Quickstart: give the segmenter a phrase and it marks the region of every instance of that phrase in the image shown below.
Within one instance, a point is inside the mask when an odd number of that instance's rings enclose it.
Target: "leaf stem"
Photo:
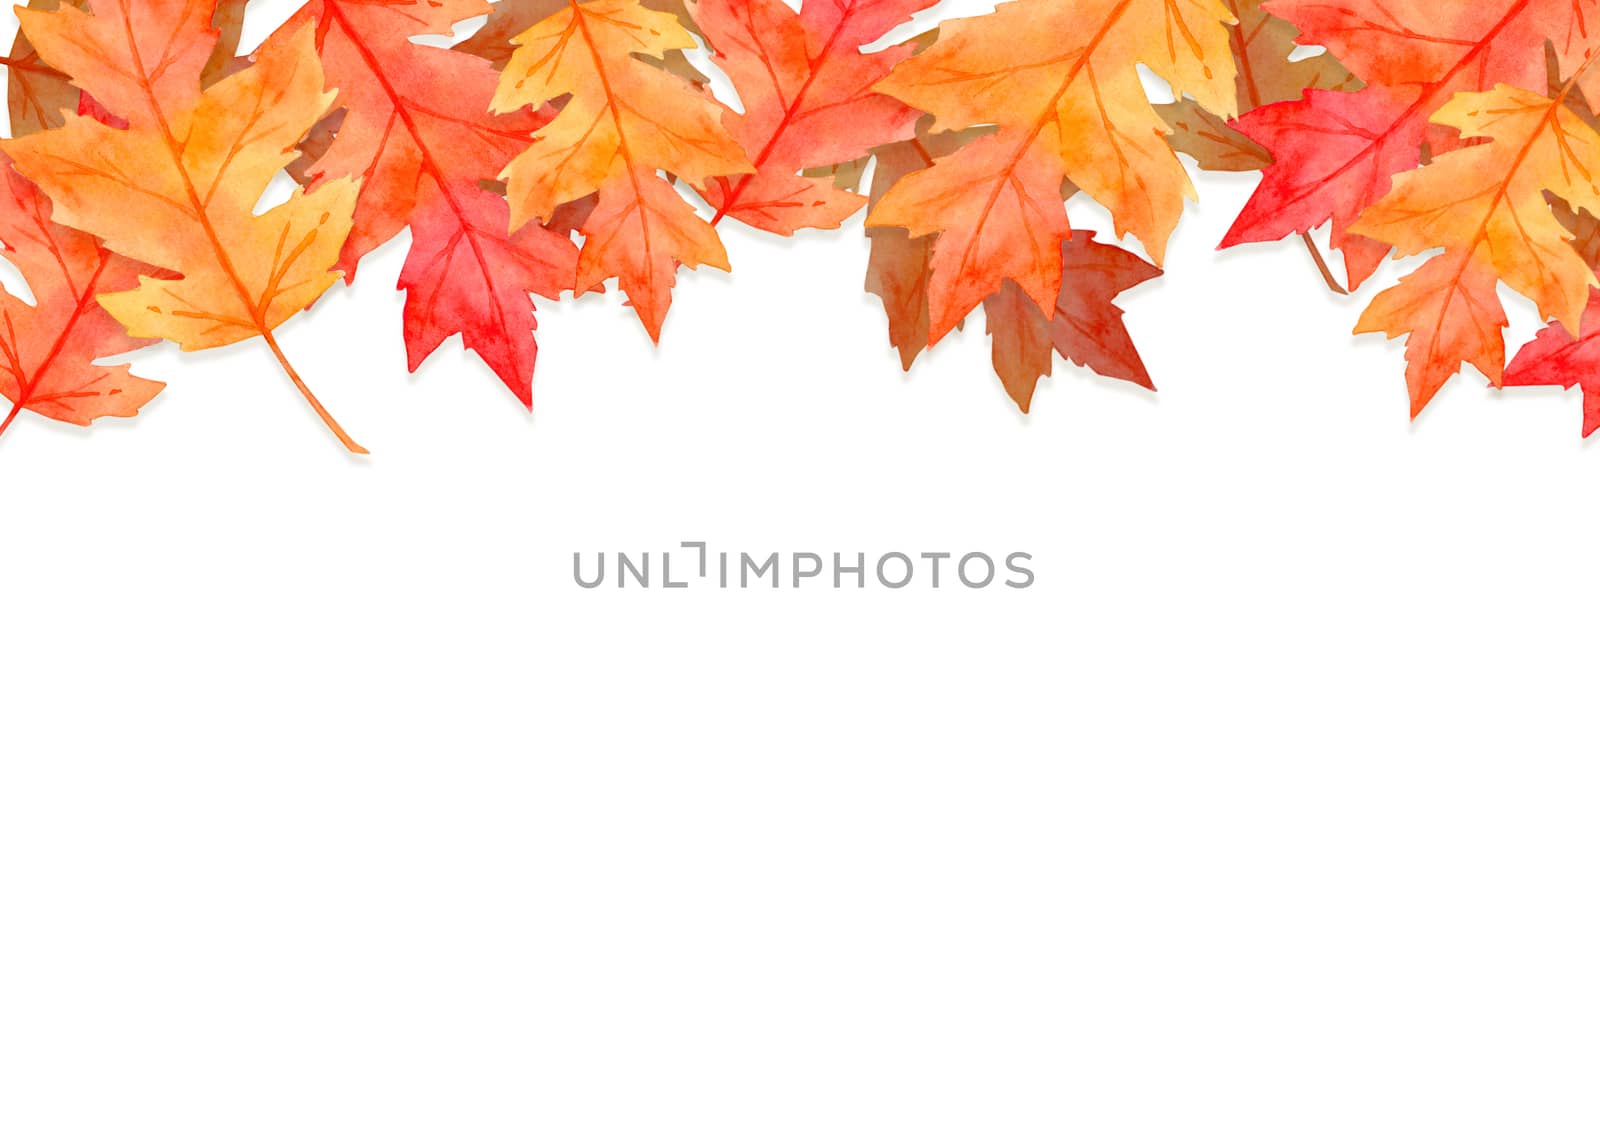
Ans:
[[[9,413],[0,424],[0,436],[4,435],[18,417],[22,409],[22,404],[20,400],[14,403]]]
[[[1339,295],[1347,295],[1351,293],[1347,288],[1339,283],[1310,233],[1302,233],[1303,241],[1323,279],[1330,290]]]
[[[265,329],[262,336],[287,376],[324,423],[351,453],[368,456],[368,450],[355,442],[319,400],[295,370],[271,331]]]

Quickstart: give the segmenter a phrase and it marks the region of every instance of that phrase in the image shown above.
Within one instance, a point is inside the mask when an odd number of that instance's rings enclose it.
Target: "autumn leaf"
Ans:
[[[797,13],[780,0],[699,0],[694,10],[715,51],[714,60],[733,82],[744,112],[727,116],[729,129],[756,166],[757,173],[711,181],[706,199],[717,210],[712,224],[727,216],[775,234],[791,235],[801,228],[835,228],[865,203],[864,197],[841,188],[833,176],[806,176],[803,170],[855,163],[875,147],[911,137],[920,113],[871,88],[914,50],[909,44],[866,54],[863,49],[932,4],[932,0],[807,0]]]
[[[0,426],[2,435],[24,410],[83,427],[104,416],[132,417],[164,387],[162,383],[133,376],[128,366],[97,364],[98,359],[135,350],[146,343],[132,339],[96,301],[101,295],[138,286],[141,265],[103,249],[93,237],[52,222],[48,201],[7,164],[0,165],[0,238],[7,258],[31,288],[33,305],[0,290],[0,394],[13,404]]]
[[[752,171],[739,146],[721,125],[721,105],[681,78],[640,61],[694,46],[694,40],[674,16],[646,9],[635,0],[575,1],[515,38],[516,50],[501,78],[492,108],[503,114],[567,97],[553,121],[539,131],[531,145],[505,168],[513,230],[551,217],[560,205],[598,192],[598,202],[581,227],[584,242],[577,262],[577,293],[598,289],[606,279],[616,277],[653,341],[659,339],[678,265],[728,267],[725,251],[715,232],[659,173],[663,171],[701,189],[712,178]]]
[[[144,277],[136,290],[101,297],[100,303],[137,338],[168,338],[187,350],[210,348],[262,336],[296,387],[348,448],[361,451],[310,392],[284,355],[272,332],[338,281],[333,267],[350,228],[357,186],[345,179],[311,192],[295,192],[286,202],[257,215],[254,210],[272,179],[292,159],[295,145],[330,106],[310,29],[262,49],[258,61],[204,91],[201,80],[218,39],[210,7],[187,0],[95,0],[97,11],[20,12],[23,26],[43,59],[128,124],[124,130],[84,117],[3,145],[22,173],[45,189],[62,223],[98,235],[111,250],[174,273],[174,278]]]
[[[1119,294],[1160,275],[1160,270],[1129,251],[1095,241],[1088,232],[1075,231],[1064,241],[1061,251],[1063,280],[1049,317],[1012,281],[983,301],[995,372],[1023,412],[1029,411],[1037,381],[1051,372],[1053,352],[1106,376],[1154,387],[1113,301]],[[928,299],[934,237],[912,237],[899,228],[868,229],[872,244],[867,289],[881,298],[889,321],[890,337],[907,371],[929,343]],[[877,168],[873,188],[875,201],[903,177],[930,167],[937,158],[955,151],[978,135],[972,132],[921,136],[875,150]]]
[[[9,68],[8,99],[12,136],[18,137],[63,124],[65,112],[79,108],[81,93],[69,78],[40,59],[23,29],[19,28],[6,64]],[[215,9],[213,23],[219,37],[202,76],[202,85],[209,86],[233,68],[242,33],[247,0],[220,0]],[[29,0],[28,8],[39,11],[55,11],[64,4],[81,10],[87,6],[87,0]]]
[[[1411,256],[1439,247],[1444,252],[1372,301],[1356,332],[1382,332],[1392,337],[1407,335],[1408,382],[1415,416],[1466,361],[1499,384],[1504,366],[1503,329],[1508,323],[1495,288],[1502,281],[1534,302],[1544,318],[1557,320],[1576,337],[1596,275],[1579,254],[1545,196],[1547,192],[1589,212],[1600,212],[1600,137],[1557,99],[1503,85],[1490,92],[1458,95],[1433,117],[1436,124],[1457,129],[1464,140],[1483,142],[1446,152],[1427,167],[1396,177],[1391,193],[1367,211],[1351,230]]]
[[[1307,89],[1345,90],[1358,89],[1361,84],[1330,52],[1306,58],[1294,58],[1296,30],[1293,25],[1265,10],[1262,0],[1223,0],[1236,22],[1228,31],[1236,70],[1237,112],[1242,114],[1273,103],[1299,99]],[[1204,170],[1233,172],[1258,171],[1271,164],[1271,155],[1265,148],[1231,127],[1222,117],[1207,110],[1188,98],[1156,108],[1170,129],[1172,147],[1195,158]]]
[[[1425,146],[1438,154],[1457,142],[1429,121],[1454,95],[1500,84],[1541,90],[1547,78],[1545,42],[1553,43],[1561,70],[1574,72],[1600,40],[1600,0],[1487,0],[1481,3],[1442,4],[1431,0],[1269,0],[1270,11],[1300,28],[1300,43],[1323,45],[1367,85],[1363,90],[1310,91],[1302,100],[1259,107],[1234,124],[1234,128],[1270,152],[1274,161],[1222,243],[1224,248],[1306,234],[1331,221],[1333,246],[1343,252],[1351,290],[1370,278],[1389,250],[1382,242],[1351,230],[1363,211],[1386,194],[1394,177],[1421,164]]]
[[[291,40],[308,21],[314,24],[327,83],[337,88],[343,117],[308,174],[312,185],[343,177],[362,181],[352,231],[338,264],[352,281],[361,258],[409,226],[414,237],[399,283],[407,293],[403,329],[412,372],[446,340],[458,332],[525,405],[531,405],[535,318],[530,292],[553,299],[574,285],[578,250],[570,239],[533,223],[510,233],[510,213],[504,197],[484,187],[527,145],[534,130],[551,116],[526,110],[498,118],[488,111],[498,78],[490,64],[469,54],[413,43],[411,36],[448,33],[456,23],[487,11],[481,0],[315,0],[273,36]]]
[[[927,170],[904,177],[870,210],[868,225],[903,227],[914,237],[937,233],[930,287],[930,339],[936,343],[982,300],[1013,279],[1041,309],[1053,307],[1061,287],[1061,245],[1070,232],[1062,202],[1062,183],[1070,181],[1111,211],[1118,236],[1133,233],[1158,262],[1193,187],[1165,137],[1167,127],[1150,103],[1138,71],[1142,63],[1166,80],[1176,96],[1191,96],[1201,107],[1228,118],[1236,111],[1235,73],[1227,29],[1232,17],[1220,0],[1016,0],[988,15],[947,22],[934,46],[901,63],[875,89],[934,115],[937,131],[994,124],[997,131],[975,139]]]
[[[1010,396],[1025,413],[1029,411],[1038,380],[1053,371],[1052,352],[1106,377],[1122,380],[1153,390],[1154,385],[1123,320],[1123,311],[1112,302],[1121,293],[1161,275],[1160,269],[1125,249],[1095,241],[1087,232],[1075,231],[1062,245],[1063,268],[1061,292],[1048,316],[1013,282],[1007,282],[1000,291],[986,299],[984,305],[994,367]]]

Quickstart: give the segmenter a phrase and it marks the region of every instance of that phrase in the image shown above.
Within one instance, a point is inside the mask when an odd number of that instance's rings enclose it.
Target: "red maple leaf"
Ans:
[[[411,371],[457,331],[525,405],[531,405],[536,323],[530,293],[554,299],[574,285],[578,250],[568,238],[543,226],[529,225],[510,235],[510,213],[504,197],[487,188],[550,115],[531,110],[500,116],[488,111],[498,78],[491,64],[470,54],[414,43],[414,35],[447,33],[455,23],[489,11],[481,0],[317,0],[276,34],[291,36],[304,19],[313,21],[329,86],[338,89],[343,116],[329,146],[310,169],[312,181],[349,176],[363,178],[353,229],[339,266],[353,278],[359,259],[409,226],[414,240],[399,282],[407,294],[403,326]]]
[[[698,22],[716,50],[715,60],[732,81],[745,110],[725,116],[725,125],[750,156],[757,173],[713,179],[705,192],[719,219],[728,215],[754,227],[787,236],[802,228],[835,228],[865,203],[865,197],[840,189],[827,178],[803,175],[803,170],[846,164],[865,157],[872,148],[912,137],[919,112],[871,88],[913,52],[909,44],[868,53],[862,49],[929,6],[934,0],[806,0],[798,13],[779,0],[702,0],[693,6]]]
[[[2,434],[25,409],[56,420],[83,426],[105,416],[132,417],[162,389],[164,384],[133,376],[127,365],[97,365],[97,359],[127,352],[147,343],[131,338],[98,301],[98,296],[137,288],[142,265],[104,249],[93,237],[52,222],[49,202],[7,162],[0,164],[0,237],[7,259],[20,271],[36,299],[33,306],[6,292],[0,292],[0,394],[13,403],[0,428]]]

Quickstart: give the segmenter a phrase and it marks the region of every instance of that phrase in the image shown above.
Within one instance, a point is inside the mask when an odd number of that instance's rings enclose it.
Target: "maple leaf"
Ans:
[[[1296,27],[1264,9],[1262,0],[1223,0],[1235,21],[1228,34],[1236,69],[1237,112],[1243,114],[1269,104],[1299,99],[1307,89],[1348,90],[1359,88],[1362,84],[1330,53],[1294,59]],[[1231,127],[1226,120],[1186,98],[1156,108],[1170,130],[1172,147],[1195,158],[1202,169],[1233,172],[1258,171],[1271,164],[1271,155],[1265,148]]]
[[[1397,177],[1389,195],[1367,210],[1352,231],[1395,247],[1404,256],[1442,247],[1442,253],[1372,301],[1356,332],[1383,332],[1392,337],[1407,335],[1408,382],[1415,416],[1464,362],[1470,362],[1499,384],[1504,366],[1503,328],[1509,324],[1495,289],[1500,281],[1532,300],[1546,319],[1555,319],[1577,336],[1595,274],[1569,242],[1571,237],[1549,205],[1546,192],[1591,212],[1600,211],[1600,137],[1557,99],[1503,85],[1490,92],[1459,94],[1434,116],[1434,123],[1459,130],[1463,140],[1483,142],[1448,152],[1426,167]]]
[[[932,0],[807,0],[797,13],[780,0],[699,0],[694,10],[715,51],[714,60],[733,82],[744,112],[727,116],[730,131],[750,157],[758,172],[734,178],[717,178],[708,186],[707,200],[716,210],[713,225],[726,216],[776,234],[791,235],[801,228],[835,228],[866,202],[860,195],[842,189],[833,176],[806,176],[801,170],[848,164],[864,157],[874,147],[911,137],[920,113],[871,88],[914,51],[910,44],[865,54],[862,49],[931,5]]]
[[[339,263],[348,281],[354,279],[359,259],[409,226],[414,239],[399,282],[407,292],[403,327],[411,371],[457,331],[525,405],[531,405],[536,323],[530,292],[554,299],[574,284],[578,251],[570,239],[535,224],[510,233],[510,213],[504,197],[483,187],[528,145],[532,132],[550,116],[525,110],[499,119],[488,112],[498,78],[490,64],[469,54],[413,43],[411,36],[448,33],[454,24],[487,11],[481,0],[316,0],[274,35],[291,39],[306,20],[314,23],[327,83],[338,88],[343,115],[324,152],[309,169],[311,184],[342,177],[362,179],[353,228]]]
[[[1420,165],[1425,147],[1436,153],[1454,146],[1455,139],[1430,125],[1430,119],[1453,95],[1501,84],[1540,90],[1546,79],[1545,44],[1551,42],[1562,70],[1576,70],[1600,42],[1600,0],[1493,0],[1481,3],[1442,4],[1433,0],[1269,0],[1269,10],[1301,29],[1300,43],[1323,45],[1368,86],[1359,91],[1309,91],[1302,100],[1258,107],[1233,124],[1235,129],[1269,151],[1275,160],[1224,239],[1223,248],[1305,234],[1332,221],[1332,245],[1344,255],[1351,290],[1369,279],[1389,250],[1384,243],[1351,231],[1359,215],[1387,192],[1394,176]]]
[[[91,236],[52,222],[48,200],[7,164],[0,164],[0,239],[7,259],[18,269],[34,295],[33,305],[0,291],[0,394],[13,404],[0,426],[1,435],[25,409],[56,420],[83,426],[105,416],[132,417],[164,387],[162,383],[133,376],[127,365],[96,365],[97,360],[141,347],[95,300],[102,294],[137,286],[141,265],[103,249]]]
[[[984,302],[994,368],[1009,394],[1025,414],[1029,411],[1038,380],[1052,372],[1052,352],[1104,376],[1155,389],[1151,378],[1123,321],[1123,311],[1112,302],[1120,293],[1162,275],[1160,269],[1125,249],[1095,241],[1087,232],[1076,231],[1062,244],[1063,278],[1060,294],[1048,316],[1012,281]]]
[[[1173,91],[1226,118],[1236,110],[1235,71],[1227,30],[1232,17],[1220,0],[1015,0],[984,16],[947,22],[932,47],[902,62],[875,89],[934,115],[936,131],[995,125],[996,132],[977,138],[924,171],[905,176],[870,210],[868,225],[903,227],[914,237],[938,232],[930,290],[930,339],[936,343],[982,300],[1011,278],[1041,309],[1053,307],[1062,285],[1060,247],[1070,232],[1062,202],[1062,183],[1069,180],[1111,211],[1118,236],[1132,232],[1158,262],[1193,186],[1165,138],[1167,126],[1151,105],[1138,70],[1141,63],[1167,80]]]
[[[8,102],[13,136],[18,137],[61,125],[66,112],[80,107],[81,94],[69,77],[44,63],[28,39],[25,30],[19,28],[9,56],[2,61],[10,68],[8,84]],[[208,86],[225,75],[233,65],[242,34],[246,0],[220,0],[215,9],[213,25],[220,35],[202,76],[202,85]],[[28,8],[39,11],[55,11],[64,4],[79,9],[87,7],[87,0],[29,0]]]
[[[1023,411],[1028,412],[1038,379],[1052,372],[1052,351],[1101,374],[1154,388],[1113,300],[1120,293],[1160,275],[1160,270],[1132,253],[1094,240],[1088,232],[1075,231],[1062,243],[1062,283],[1048,317],[1015,283],[1008,281],[984,302],[994,367],[1005,388]],[[868,229],[871,242],[867,289],[881,298],[889,321],[891,338],[907,371],[929,343],[929,283],[932,272],[934,237],[912,237],[899,228]],[[876,200],[903,177],[926,168],[979,135],[969,132],[924,136],[876,149],[877,169],[872,192]]]
[[[693,47],[694,39],[673,16],[649,10],[635,0],[576,1],[514,38],[516,50],[503,72],[492,108],[504,114],[568,97],[552,122],[538,131],[532,144],[505,168],[513,231],[534,220],[548,220],[559,206],[598,192],[598,201],[580,228],[584,239],[578,262],[576,291],[582,295],[616,276],[653,341],[658,340],[678,266],[709,265],[728,270],[727,255],[714,229],[657,173],[665,171],[700,189],[712,178],[753,171],[739,146],[720,123],[723,107],[690,83],[638,59]]]
[[[267,45],[255,62],[204,91],[200,82],[218,38],[209,6],[188,0],[97,0],[93,15],[74,9],[19,14],[41,57],[128,125],[124,130],[86,117],[2,145],[20,171],[52,197],[58,221],[97,235],[112,250],[170,272],[174,278],[144,277],[136,290],[100,297],[101,304],[137,338],[168,338],[187,350],[211,348],[261,335],[296,387],[350,451],[361,451],[313,395],[282,352],[272,331],[314,301],[339,278],[332,268],[350,229],[357,186],[339,180],[256,215],[254,210],[272,179],[292,158],[295,145],[330,105],[310,27],[290,39]]]

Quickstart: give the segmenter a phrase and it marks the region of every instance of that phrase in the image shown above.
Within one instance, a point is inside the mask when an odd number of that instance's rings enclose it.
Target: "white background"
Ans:
[[[346,458],[255,344],[203,357],[152,349],[137,368],[172,384],[140,420],[81,431],[25,417],[0,444],[6,601],[0,615],[0,1126],[12,1131],[474,1128],[916,1131],[940,1129],[1592,1129],[1600,1117],[1595,692],[1596,448],[1580,443],[1577,394],[1495,391],[1465,376],[1410,425],[1398,346],[1348,337],[1360,306],[1329,296],[1297,245],[1214,253],[1252,178],[1204,178],[1161,281],[1128,295],[1129,320],[1162,392],[1154,397],[1062,367],[1021,419],[989,371],[980,318],[903,378],[868,297],[861,223],[786,243],[725,226],[736,274],[684,276],[659,353],[614,295],[543,308],[534,417],[452,343],[412,379],[404,371],[395,244],[284,336],[307,378],[373,456]],[[1033,590],[580,591],[570,580],[572,552],[663,550],[690,538],[735,551],[1032,551],[1040,577]]]

